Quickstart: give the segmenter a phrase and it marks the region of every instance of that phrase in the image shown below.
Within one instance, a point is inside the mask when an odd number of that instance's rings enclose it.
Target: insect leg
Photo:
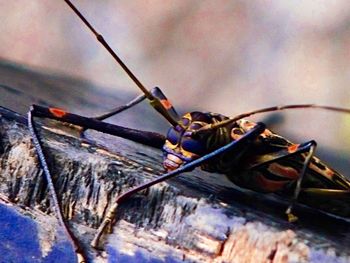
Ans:
[[[136,97],[124,105],[119,106],[103,114],[93,117],[92,118],[99,120],[103,120],[110,117],[122,112],[136,105],[141,102],[147,98],[145,94],[141,94]],[[154,88],[150,90],[150,93],[162,103],[164,107],[168,110],[170,115],[175,119],[179,119],[179,117],[177,113],[169,101],[159,87],[154,87]]]
[[[297,220],[296,216],[292,214],[292,207],[296,202],[298,198],[299,194],[302,189],[301,186],[303,179],[313,155],[316,147],[316,141],[311,141],[300,144],[301,145],[295,144],[288,146],[290,147],[285,147],[278,151],[270,154],[261,156],[261,160],[264,160],[260,162],[258,158],[254,165],[248,167],[248,169],[256,169],[262,166],[272,163],[276,162],[279,160],[285,159],[297,154],[306,153],[307,154],[303,163],[303,166],[297,180],[296,185],[292,199],[290,204],[286,211],[287,216],[289,221],[292,222]]]
[[[115,115],[124,111],[136,105],[146,99],[146,97],[144,94],[140,94],[142,95],[139,95],[127,103],[125,104],[112,109],[107,112],[97,116],[91,118],[93,118],[97,120],[103,120]]]
[[[257,125],[238,139],[208,154],[189,163],[182,166],[177,169],[165,174],[164,174],[157,178],[129,190],[123,194],[117,197],[115,201],[110,208],[106,214],[105,218],[98,229],[97,233],[91,243],[91,246],[95,248],[99,248],[99,241],[102,235],[108,226],[111,227],[115,218],[118,206],[122,202],[127,199],[134,194],[149,187],[164,181],[177,175],[191,170],[212,158],[213,158],[220,154],[236,147],[240,147],[241,145],[253,140],[262,133],[265,129],[265,125],[262,123],[257,123]]]
[[[126,110],[134,106],[143,101],[147,97],[143,94],[139,95],[127,103],[123,105],[116,107],[100,115],[99,115],[92,117],[93,119],[101,121],[113,116]],[[87,129],[88,128],[82,127],[80,131],[80,136],[81,138],[85,138],[85,132]]]
[[[310,196],[318,197],[316,196],[322,197],[326,197],[342,199],[350,199],[350,189],[331,189],[313,188],[301,188],[301,192]]]
[[[308,148],[308,152],[305,158],[303,166],[301,172],[297,181],[293,197],[289,206],[286,211],[287,217],[288,215],[288,220],[289,222],[293,222],[297,220],[298,218],[294,215],[292,213],[292,209],[298,198],[301,189],[301,185],[304,177],[306,173],[311,160],[317,145],[315,141],[311,141],[307,143],[305,147]]]
[[[125,72],[133,81],[141,91],[142,91],[149,101],[152,107],[157,111],[173,126],[178,125],[176,116],[174,115],[174,111],[171,105],[167,100],[165,101],[161,98],[160,98],[151,91],[149,91],[126,65],[116,53],[109,45],[101,34],[96,31],[96,30],[70,0],[64,0],[67,4],[81,20],[87,27],[95,36],[100,43],[110,54],[114,59],[122,68]],[[155,89],[158,89],[160,92],[160,89],[156,87]]]
[[[115,115],[124,111],[136,105],[141,102],[147,98],[145,94],[140,94],[142,95],[139,95],[129,102],[123,105],[117,107],[103,114],[93,117],[92,118],[96,120],[100,120],[100,121]],[[180,118],[179,117],[176,111],[164,94],[159,87],[154,87],[150,92],[154,98],[158,100],[163,106],[163,107],[167,112],[167,113],[173,120],[177,120]],[[88,129],[84,127],[80,130],[80,135],[83,139],[84,137],[84,132]],[[150,102],[153,107],[154,107],[151,100]]]
[[[48,167],[46,159],[42,149],[42,146],[36,129],[33,120],[32,109],[28,113],[28,125],[29,129],[38,157],[41,166],[44,172],[47,181],[49,192],[51,196],[51,199],[53,203],[53,209],[54,209],[59,222],[63,228],[73,247],[77,257],[79,263],[87,262],[86,257],[82,248],[79,244],[79,242],[70,229],[62,214],[62,212],[54,185],[50,171]]]
[[[153,132],[143,131],[124,127],[116,125],[103,122],[95,119],[82,116],[75,114],[70,113],[58,108],[49,108],[36,105],[32,105],[31,110],[31,115],[38,117],[42,117],[52,119],[71,124],[76,125],[89,129],[94,129],[94,130],[113,135],[127,139],[160,149],[161,149],[165,142],[165,138],[163,135]]]

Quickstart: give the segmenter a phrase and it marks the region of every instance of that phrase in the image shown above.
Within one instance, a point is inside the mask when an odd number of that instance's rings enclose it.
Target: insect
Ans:
[[[163,165],[167,173],[149,182],[127,191],[116,199],[99,228],[97,233],[92,242],[92,247],[99,247],[99,239],[107,227],[113,225],[118,205],[135,193],[184,172],[189,171],[199,166],[204,170],[224,174],[235,184],[241,187],[264,193],[273,193],[290,198],[290,204],[286,209],[287,219],[292,222],[298,218],[293,213],[293,207],[296,202],[300,202],[341,215],[350,216],[350,208],[345,206],[350,202],[350,180],[326,165],[315,156],[316,142],[312,140],[301,144],[295,144],[266,128],[263,123],[254,123],[244,118],[257,114],[294,109],[320,109],[350,114],[350,109],[312,104],[303,104],[269,107],[241,114],[232,118],[219,114],[208,112],[194,112],[186,113],[180,117],[174,108],[159,88],[147,89],[129,69],[103,38],[69,0],[64,0],[84,23],[113,57],[143,93],[130,102],[103,115],[93,118],[89,118],[70,113],[58,108],[48,108],[36,105],[32,106],[28,114],[28,124],[40,162],[46,176],[56,212],[74,246],[80,263],[86,260],[83,251],[69,230],[61,214],[50,173],[33,118],[38,117],[49,118],[80,126],[84,129],[93,129],[162,149],[164,154]],[[129,108],[146,99],[148,99],[152,107],[160,113],[171,125],[166,136],[150,132],[144,132],[106,123],[102,120]]]

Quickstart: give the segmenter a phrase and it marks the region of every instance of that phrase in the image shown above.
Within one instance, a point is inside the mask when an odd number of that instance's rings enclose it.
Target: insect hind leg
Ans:
[[[292,214],[292,209],[298,198],[300,193],[303,189],[301,186],[310,163],[314,154],[317,144],[315,141],[312,140],[301,144],[293,144],[285,148],[283,148],[279,151],[274,153],[273,157],[266,161],[263,160],[266,158],[263,158],[262,162],[259,162],[250,167],[250,169],[257,169],[260,167],[276,162],[280,160],[286,159],[294,155],[306,153],[305,159],[302,164],[302,168],[297,178],[296,185],[293,196],[291,200],[290,204],[286,210],[286,213],[288,217],[288,221],[293,222],[299,218]]]
[[[344,217],[350,217],[350,189],[335,189],[313,188],[302,188],[300,193],[303,199],[307,200],[308,202],[307,204],[311,206],[324,211],[333,214]]]
[[[308,151],[304,161],[303,166],[298,179],[296,183],[296,185],[293,196],[291,202],[286,211],[286,213],[288,217],[288,221],[290,222],[294,222],[299,218],[292,213],[292,209],[297,200],[302,188],[301,187],[302,182],[306,173],[315,151],[317,144],[315,141],[311,141],[304,144],[303,143],[304,147],[302,147],[308,150]],[[297,151],[298,147],[297,149],[296,147],[296,153]]]

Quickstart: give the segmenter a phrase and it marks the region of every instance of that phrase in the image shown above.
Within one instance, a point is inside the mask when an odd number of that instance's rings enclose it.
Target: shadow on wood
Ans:
[[[97,252],[90,248],[89,244],[110,205],[117,195],[132,187],[161,174],[163,170],[160,163],[162,153],[148,147],[121,139],[103,135],[93,132],[88,135],[96,142],[91,144],[77,138],[73,131],[57,122],[41,122],[40,132],[63,210],[75,233],[94,262],[196,262],[314,262],[349,261],[349,222],[312,211],[297,225],[288,224],[282,216],[286,203],[282,201],[278,202],[273,196],[264,196],[231,186],[223,176],[196,171],[184,174],[177,178],[153,187],[136,195],[118,208],[117,222],[112,234],[108,235],[104,243],[105,251]],[[52,217],[46,183],[38,166],[37,160],[25,122],[25,117],[1,107],[0,112],[0,189],[3,204],[13,204],[18,212],[33,219],[42,233],[38,238],[41,245],[37,263],[57,248],[57,241],[49,241],[61,236],[55,232],[56,226]],[[68,245],[60,247],[62,253],[71,253]],[[302,207],[298,210],[307,213]],[[0,224],[7,223],[5,218]]]

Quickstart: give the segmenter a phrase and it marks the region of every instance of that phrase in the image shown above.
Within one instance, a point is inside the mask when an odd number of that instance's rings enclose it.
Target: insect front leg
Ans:
[[[141,94],[136,97],[127,103],[125,104],[112,109],[105,113],[94,117],[91,117],[97,120],[101,120],[101,121],[118,114],[138,104],[148,98],[145,94]],[[178,119],[179,117],[175,110],[159,87],[155,87],[154,88],[150,90],[150,95],[151,94],[156,98],[161,101],[163,105],[167,108],[171,109],[174,119]]]
[[[155,100],[161,104],[163,109],[166,110],[168,115],[174,120],[180,119],[175,109],[171,104],[160,88],[156,87],[154,87],[154,88],[150,90],[150,93],[153,97],[155,99],[150,101],[151,106],[157,109],[157,105],[154,104],[154,100]],[[146,94],[141,94],[136,97],[127,103],[123,105],[117,107],[105,113],[91,118],[96,120],[100,120],[101,121],[118,114],[128,109],[129,109],[138,104],[147,98]],[[80,136],[84,138],[84,132],[89,128],[83,127],[81,130]]]
[[[86,129],[92,129],[101,132],[131,140],[137,142],[156,148],[161,149],[165,141],[165,137],[162,135],[157,133],[133,129],[120,126],[113,124],[103,122],[98,120],[67,112],[61,109],[55,108],[49,108],[37,105],[32,105],[30,112],[33,117],[40,117],[52,119],[65,123],[67,123],[83,127]]]
[[[102,122],[98,120],[85,117],[67,112],[61,109],[55,108],[49,108],[36,105],[32,105],[28,114],[28,127],[38,156],[39,162],[42,168],[48,184],[48,187],[54,210],[59,221],[71,242],[76,254],[79,263],[87,262],[84,252],[79,243],[79,242],[69,228],[67,223],[63,216],[58,197],[54,185],[51,173],[49,168],[47,162],[39,135],[35,125],[34,117],[41,117],[58,120],[59,121],[88,128],[118,136],[138,142],[154,147],[159,148],[163,146],[165,139],[162,135],[155,133],[136,130],[123,127]]]
[[[55,212],[59,222],[63,228],[73,247],[77,258],[77,262],[82,263],[87,262],[87,258],[84,252],[77,239],[69,228],[67,223],[63,216],[62,210],[59,202],[52,178],[42,147],[40,139],[33,120],[33,113],[31,109],[28,113],[28,125],[29,129],[38,157],[41,166],[44,172],[47,182],[52,203],[53,203],[53,208]]]
[[[162,175],[159,177],[129,190],[122,195],[118,196],[107,212],[105,217],[100,226],[94,238],[91,243],[91,246],[95,248],[100,248],[100,239],[103,234],[107,228],[111,229],[114,222],[119,204],[131,197],[134,194],[149,187],[164,181],[184,172],[190,171],[199,166],[205,162],[225,152],[236,148],[255,140],[265,129],[265,125],[262,123],[257,123],[256,126],[243,135],[238,139],[210,153],[192,161],[172,171]]]
[[[145,94],[141,94],[139,95],[127,103],[123,105],[118,106],[104,113],[90,118],[101,121],[118,114],[138,104],[147,98]],[[81,127],[80,131],[80,137],[86,139],[85,133],[88,128],[84,127]]]
[[[141,94],[139,95],[127,103],[123,105],[116,107],[112,109],[107,112],[97,116],[91,118],[101,121],[118,114],[138,104],[147,98],[146,97],[144,94],[143,94]]]

